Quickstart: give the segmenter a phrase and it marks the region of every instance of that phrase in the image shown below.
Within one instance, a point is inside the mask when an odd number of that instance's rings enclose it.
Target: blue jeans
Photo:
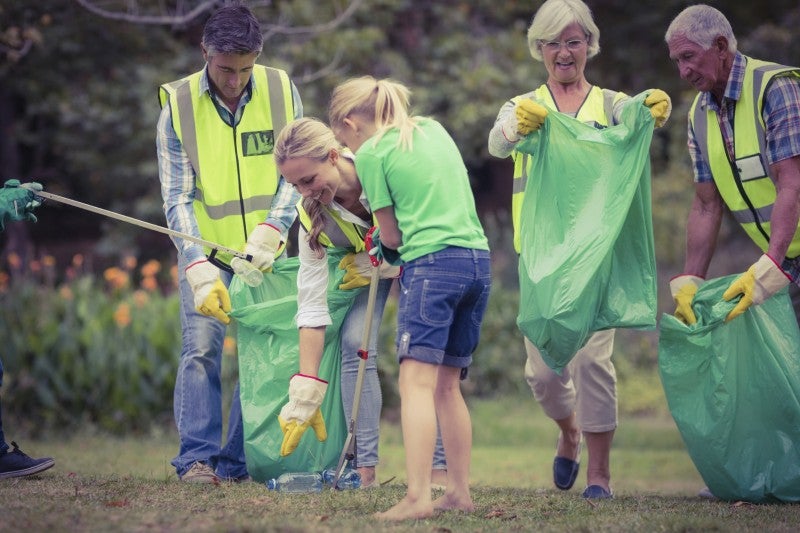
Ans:
[[[386,302],[392,285],[392,280],[381,280],[378,287],[368,347],[369,355],[365,367],[356,431],[356,457],[353,463],[353,467],[366,467],[378,465],[379,432],[382,398],[377,365],[377,349],[380,327]],[[358,353],[363,337],[368,297],[368,290],[363,290],[355,299],[341,326],[341,348],[342,352],[341,377],[342,402],[346,421],[348,425],[351,417],[360,360]],[[439,437],[434,456],[434,468],[446,468],[443,446]]]
[[[401,291],[398,315],[397,352],[399,361],[407,357],[421,362],[464,369],[468,368],[472,360],[472,355],[478,343],[482,319],[488,303],[491,284],[490,260],[488,251],[453,247],[449,247],[437,252],[420,257],[405,264],[401,280]]]
[[[5,441],[4,436],[2,424],[2,405],[0,402],[0,454],[4,453],[8,450],[9,446]],[[2,360],[0,358],[0,387],[2,386],[3,370]]]
[[[185,275],[186,261],[179,255],[178,266],[182,336],[182,346],[174,393],[174,416],[180,440],[180,451],[171,463],[176,469],[177,474],[181,476],[197,461],[208,464],[222,479],[239,478],[247,475],[243,439],[243,428],[238,381],[235,387],[230,410],[226,444],[221,449],[222,433],[222,405],[221,382],[222,349],[226,326],[214,318],[202,315],[195,310],[193,294]],[[221,271],[221,278],[227,287],[231,280],[231,274]]]

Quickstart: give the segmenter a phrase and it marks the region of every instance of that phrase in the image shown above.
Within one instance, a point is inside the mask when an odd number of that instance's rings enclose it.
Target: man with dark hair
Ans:
[[[157,128],[157,150],[164,208],[169,228],[251,254],[254,266],[268,271],[282,250],[286,235],[296,216],[295,205],[300,196],[280,177],[272,154],[275,138],[286,123],[302,116],[302,105],[297,90],[284,71],[255,64],[264,44],[259,23],[249,9],[237,2],[222,7],[209,18],[204,29],[201,48],[206,64],[201,71],[162,86],[159,92],[162,109]],[[230,305],[231,257],[215,254],[192,242],[176,238],[181,305],[182,351],[174,392],[174,416],[180,439],[180,451],[172,462],[181,481],[216,484],[220,479],[238,481],[249,479],[245,464],[241,408],[237,383],[230,411],[226,445],[222,446],[221,354]]]

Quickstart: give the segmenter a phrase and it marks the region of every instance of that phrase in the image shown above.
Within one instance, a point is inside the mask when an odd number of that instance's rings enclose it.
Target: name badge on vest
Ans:
[[[763,165],[760,155],[759,154],[735,160],[741,181],[745,181],[767,177],[767,173]]]
[[[241,135],[242,148],[244,157],[250,156],[269,155],[273,153],[274,145],[274,132],[271,130],[263,130],[265,131],[243,132]]]

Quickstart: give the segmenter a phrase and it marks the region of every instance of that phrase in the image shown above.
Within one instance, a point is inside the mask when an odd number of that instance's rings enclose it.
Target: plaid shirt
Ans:
[[[173,230],[201,238],[192,205],[195,195],[195,174],[188,157],[172,126],[171,110],[169,105],[164,105],[158,121],[156,141],[162,194],[168,227]],[[300,198],[299,193],[281,177],[266,222],[280,230],[284,238],[296,216],[296,205]],[[200,94],[207,92],[211,95],[221,119],[230,125],[239,123],[245,106],[250,100],[255,80],[251,77],[250,82],[241,97],[234,115],[228,109],[210,89],[206,69],[200,80]],[[202,246],[176,237],[171,237],[180,254],[186,254],[189,263],[205,258]],[[302,117],[303,113],[302,103],[296,88],[292,82],[292,94],[295,110],[295,119]]]
[[[800,79],[793,77],[778,77],[773,80],[766,92],[763,114],[765,124],[767,153],[765,155],[768,165],[800,155]],[[717,117],[729,158],[734,159],[733,124],[736,103],[741,95],[746,62],[745,56],[738,52],[735,56],[727,85],[722,102],[718,104],[709,91],[701,94],[698,104],[714,111]],[[694,168],[694,179],[696,183],[706,183],[714,180],[708,163],[699,149],[698,144],[690,123],[688,129],[688,145]],[[785,259],[781,267],[800,285],[800,257],[790,261]]]

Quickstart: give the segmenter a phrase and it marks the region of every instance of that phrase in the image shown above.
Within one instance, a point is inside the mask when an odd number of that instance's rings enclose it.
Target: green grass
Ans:
[[[328,490],[312,495],[285,495],[268,492],[261,483],[190,486],[179,483],[169,462],[177,450],[177,437],[171,430],[159,430],[145,437],[116,438],[89,433],[41,441],[19,440],[28,454],[55,456],[56,467],[36,477],[0,481],[0,530],[55,531],[404,531],[738,531],[796,531],[800,523],[800,505],[755,505],[705,501],[694,497],[703,484],[688,456],[673,422],[668,416],[622,417],[612,455],[614,501],[588,502],[579,497],[586,478],[583,469],[573,490],[564,492],[553,489],[550,472],[557,433],[555,425],[545,417],[532,398],[525,396],[470,402],[474,428],[472,479],[475,513],[442,513],[431,519],[384,525],[375,523],[371,513],[387,509],[404,495],[404,458],[399,427],[386,422],[382,428],[380,480],[394,479],[379,490],[335,492]]]

